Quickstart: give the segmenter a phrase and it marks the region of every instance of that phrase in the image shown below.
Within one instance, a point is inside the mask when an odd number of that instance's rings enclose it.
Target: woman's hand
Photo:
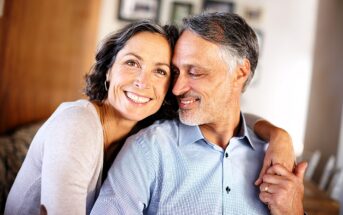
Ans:
[[[254,130],[256,134],[260,136],[263,140],[269,141],[269,146],[266,152],[264,160],[263,165],[258,178],[255,183],[255,185],[260,185],[262,182],[262,178],[266,173],[267,169],[274,164],[280,164],[285,167],[288,171],[292,172],[295,164],[295,156],[291,137],[285,130],[277,127],[265,120],[260,120],[255,123]]]

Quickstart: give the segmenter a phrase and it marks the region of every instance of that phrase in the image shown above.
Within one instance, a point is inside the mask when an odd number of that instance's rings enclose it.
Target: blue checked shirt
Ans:
[[[177,120],[171,121],[158,122],[128,139],[109,171],[108,176],[102,187],[98,198],[90,214],[126,214],[130,215],[141,214],[185,215],[196,214],[210,215],[215,214],[245,214],[249,215],[258,214],[269,214],[268,208],[259,199],[259,189],[254,184],[262,165],[266,144],[256,136],[246,124],[243,115],[241,114],[242,125],[238,137],[233,137],[225,150],[207,141],[202,134],[198,126],[188,126],[181,123]]]

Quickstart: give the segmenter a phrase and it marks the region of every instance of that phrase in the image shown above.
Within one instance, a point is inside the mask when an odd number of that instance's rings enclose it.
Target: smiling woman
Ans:
[[[121,118],[135,122],[143,119],[150,115],[154,114],[161,106],[168,89],[171,77],[170,66],[171,51],[167,40],[162,36],[158,34],[147,32],[141,32],[131,38],[127,43],[123,49],[118,52],[116,59],[112,67],[107,74],[105,81],[109,83],[108,96],[108,103],[117,110]],[[155,50],[153,53],[149,50]]]
[[[85,91],[89,99],[63,103],[58,108],[40,129],[31,143],[29,151],[13,185],[7,200],[5,214],[39,214],[40,208],[45,208],[48,214],[89,214],[107,172],[107,167],[111,164],[116,152],[120,149],[122,140],[139,128],[146,126],[158,119],[175,117],[176,101],[171,95],[170,85],[172,77],[170,70],[170,62],[175,41],[178,35],[177,29],[170,26],[160,26],[148,21],[140,21],[127,26],[105,39],[96,56],[96,61],[90,74],[86,76],[87,85]]]

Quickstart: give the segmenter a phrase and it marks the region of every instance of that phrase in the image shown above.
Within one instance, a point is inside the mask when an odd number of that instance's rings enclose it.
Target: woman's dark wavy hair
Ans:
[[[142,20],[129,24],[115,33],[110,34],[107,38],[104,39],[96,54],[95,63],[92,67],[90,73],[86,75],[86,86],[84,90],[85,94],[88,96],[90,101],[94,101],[103,102],[107,97],[107,91],[104,84],[108,70],[110,69],[115,61],[117,54],[126,44],[128,40],[138,33],[143,32],[148,32],[157,33],[167,39],[171,48],[173,54],[174,47],[179,35],[178,29],[174,26],[170,25],[161,26],[149,20]],[[162,106],[158,111],[158,112],[139,122],[137,128],[138,129],[145,127],[151,124],[156,120],[161,119],[171,119],[177,116],[177,102],[171,91],[174,77],[172,73],[170,85]]]

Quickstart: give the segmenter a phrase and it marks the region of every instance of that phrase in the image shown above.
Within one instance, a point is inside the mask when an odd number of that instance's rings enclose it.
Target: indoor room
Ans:
[[[82,99],[87,100],[85,93],[85,75],[94,70],[95,55],[108,36],[131,23],[141,20],[152,20],[162,25],[170,24],[183,28],[183,18],[206,13],[221,12],[237,14],[244,19],[256,34],[259,48],[258,63],[253,77],[246,90],[240,97],[240,108],[242,112],[256,115],[287,131],[291,138],[297,163],[304,160],[308,162],[304,178],[304,211],[308,214],[343,214],[343,60],[343,0],[291,0],[287,1],[275,0],[96,0],[61,0],[57,1],[21,0],[0,0],[0,104],[0,183],[0,215],[4,212],[7,197],[33,139],[38,130],[62,103]],[[116,154],[121,149],[115,147]]]

